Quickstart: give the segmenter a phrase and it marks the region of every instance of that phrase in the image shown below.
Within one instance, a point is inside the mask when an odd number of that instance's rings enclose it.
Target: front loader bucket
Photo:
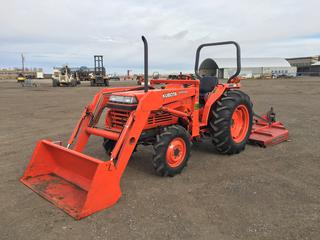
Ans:
[[[47,140],[43,140],[38,142],[33,154],[32,158],[21,180],[26,185],[34,191],[63,210],[76,219],[80,219],[100,210],[110,207],[117,202],[121,195],[120,184],[119,186],[120,179],[114,167],[113,162],[109,161],[105,162],[64,147]]]

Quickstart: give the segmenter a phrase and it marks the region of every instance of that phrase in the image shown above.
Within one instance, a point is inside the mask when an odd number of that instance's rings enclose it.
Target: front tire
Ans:
[[[106,138],[104,138],[103,145],[104,148],[107,154],[111,155],[111,153],[114,147],[115,147],[116,141],[111,140]]]
[[[249,137],[251,133],[253,117],[252,104],[248,95],[238,90],[230,90],[225,92],[222,96],[211,109],[211,117],[209,121],[209,127],[212,137],[213,143],[219,153],[226,154],[236,154],[244,150]]]
[[[157,135],[157,139],[154,145],[154,150],[153,165],[156,172],[158,174],[161,176],[168,176],[172,177],[181,172],[186,166],[190,156],[191,145],[190,138],[189,134],[183,127],[174,125],[166,128],[164,130],[161,134]]]
[[[58,85],[58,81],[56,79],[52,79],[52,85],[53,87],[57,87]]]

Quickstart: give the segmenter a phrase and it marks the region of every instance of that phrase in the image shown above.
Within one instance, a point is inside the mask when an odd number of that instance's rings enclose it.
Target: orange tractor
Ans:
[[[97,93],[90,104],[86,107],[71,136],[66,147],[59,142],[44,140],[39,141],[35,149],[31,160],[21,180],[27,186],[75,218],[80,219],[115,204],[121,196],[120,181],[130,158],[138,144],[153,145],[155,153],[152,161],[156,173],[162,176],[173,176],[180,173],[186,166],[190,156],[191,146],[192,141],[197,141],[204,137],[212,139],[213,145],[217,151],[223,154],[237,154],[244,150],[248,141],[264,146],[278,143],[288,139],[288,132],[280,122],[275,121],[274,113],[270,112],[262,117],[254,116],[249,96],[239,90],[240,86],[238,75],[241,69],[239,44],[232,42],[225,42],[204,44],[199,46],[196,53],[195,70],[196,80],[180,80],[160,79],[148,81],[148,47],[147,40],[142,36],[144,44],[144,71],[145,86],[139,86],[112,88],[104,88]],[[237,54],[237,71],[226,83],[222,83],[212,74],[201,74],[199,67],[200,50],[205,47],[218,45],[235,45]],[[103,140],[103,146],[110,155],[109,160],[103,161],[82,153],[91,135],[100,136]],[[102,128],[98,123],[101,115],[105,116]]]

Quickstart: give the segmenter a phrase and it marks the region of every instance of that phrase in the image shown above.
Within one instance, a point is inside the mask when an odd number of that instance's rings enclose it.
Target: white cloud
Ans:
[[[144,0],[132,1],[128,0],[114,1],[93,0],[89,1],[67,0],[32,0],[26,1],[18,0],[4,1],[1,5],[3,10],[0,16],[1,29],[0,42],[0,67],[19,65],[19,54],[25,51],[27,65],[36,66],[43,66],[49,69],[53,66],[68,62],[74,66],[81,65],[93,65],[93,54],[104,54],[107,68],[116,69],[138,68],[142,63],[142,43],[140,37],[144,33],[149,40],[150,52],[150,65],[155,68],[173,70],[192,69],[196,46],[204,42],[231,40],[236,40],[241,44],[243,56],[248,57],[286,57],[312,55],[319,54],[320,40],[320,25],[317,20],[320,4],[319,0],[310,0],[306,2],[295,0],[268,0],[263,1],[249,0],[233,0],[227,1],[219,0],[151,1]],[[219,57],[230,57],[234,53],[224,47],[222,51],[208,51],[207,55],[212,53]]]

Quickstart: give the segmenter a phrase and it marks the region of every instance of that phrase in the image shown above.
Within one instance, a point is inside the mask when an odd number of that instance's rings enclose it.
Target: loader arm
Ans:
[[[143,89],[140,87],[127,87],[123,88],[119,88],[113,89],[105,88],[103,89],[95,95],[92,101],[84,110],[69,139],[67,146],[69,149],[76,139],[81,129],[85,126],[91,126],[97,124],[102,113],[109,99],[109,96],[113,93],[125,91],[133,91]],[[83,140],[75,146],[74,149],[81,152],[82,151],[86,144],[84,140]],[[83,138],[88,137],[90,137],[82,131]]]
[[[24,184],[75,218],[80,219],[102,209],[110,207],[116,203],[121,195],[120,180],[139,138],[150,113],[150,109],[146,106],[142,112],[143,104],[139,104],[138,111],[133,111],[124,128],[120,135],[110,160],[104,161],[95,158],[84,154],[82,152],[88,141],[90,135],[95,135],[105,137],[111,133],[107,130],[95,128],[94,125],[90,125],[95,118],[94,113],[100,116],[100,112],[105,106],[108,101],[109,95],[112,91],[100,91],[94,98],[91,104],[88,105],[82,115],[68,143],[68,148],[47,140],[43,140],[39,141],[35,149],[29,164],[21,179]],[[74,146],[70,145],[74,142]]]
[[[79,121],[71,136],[67,148],[47,140],[43,140],[38,143],[31,160],[21,180],[26,185],[45,198],[77,219],[82,218],[102,209],[110,207],[117,202],[121,195],[120,184],[120,180],[125,170],[129,160],[152,111],[163,109],[174,114],[185,116],[183,112],[170,107],[171,104],[191,97],[193,100],[193,119],[198,118],[198,109],[194,108],[197,98],[197,91],[192,87],[188,88],[172,88],[161,90],[151,90],[144,94],[137,105],[137,108],[131,112],[121,132],[114,132],[110,129],[98,128],[96,124],[109,101],[110,94],[123,91],[123,89],[108,90],[103,90],[96,94],[92,101],[83,112]],[[86,155],[82,153],[91,135],[93,135],[116,140],[116,144],[112,151],[110,160],[105,161],[100,160]],[[199,131],[199,126],[194,125],[192,130],[193,134]],[[126,89],[124,91],[129,91],[136,88]],[[182,91],[181,95],[178,91]]]

